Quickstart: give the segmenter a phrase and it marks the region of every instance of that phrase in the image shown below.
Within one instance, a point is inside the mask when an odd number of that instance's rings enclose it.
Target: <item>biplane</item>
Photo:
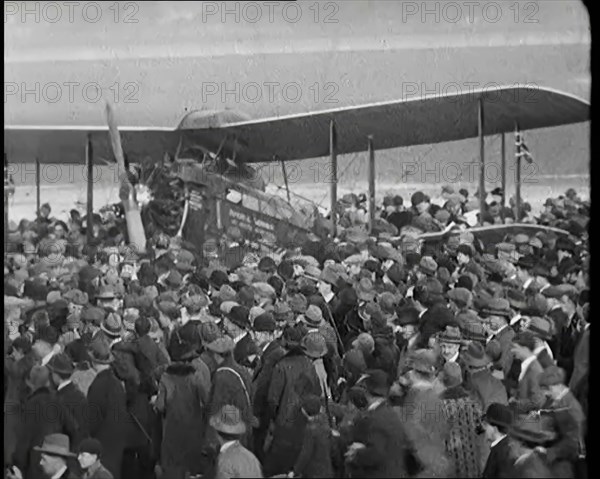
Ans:
[[[584,99],[550,88],[515,86],[500,86],[444,95],[434,95],[255,120],[232,111],[191,111],[176,126],[158,125],[154,127],[124,126],[117,128],[112,113],[108,113],[108,126],[95,123],[48,125],[5,125],[5,162],[92,163],[96,161],[122,161],[123,150],[131,162],[159,161],[167,152],[175,156],[177,151],[199,145],[215,162],[224,157],[235,168],[256,163],[280,162],[285,176],[285,164],[290,161],[329,156],[331,161],[330,196],[330,215],[331,235],[336,236],[337,170],[337,155],[369,151],[369,185],[368,206],[371,229],[375,214],[375,150],[387,149],[479,138],[481,167],[485,160],[483,137],[511,132],[560,126],[589,120],[590,104]],[[268,250],[279,242],[310,231],[311,225],[301,219],[293,219],[287,182],[288,201],[273,197],[241,181],[228,181],[226,174],[208,172],[205,155],[177,162],[178,177],[186,184],[187,196],[182,235],[200,249],[209,238],[223,234],[233,225]],[[480,191],[486,192],[482,166],[479,184]],[[129,230],[130,238],[145,238]],[[5,200],[5,223],[8,214]],[[479,200],[484,203],[485,193]]]

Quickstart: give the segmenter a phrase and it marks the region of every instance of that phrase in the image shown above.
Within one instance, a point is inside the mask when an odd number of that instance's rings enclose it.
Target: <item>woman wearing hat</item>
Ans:
[[[236,407],[227,403],[221,407],[216,413],[210,417],[209,424],[216,431],[219,445],[219,450],[216,467],[215,475],[215,479],[248,478],[262,478],[263,476],[261,465],[256,456],[241,444],[240,438],[246,434],[248,425],[243,421],[241,411]]]
[[[164,477],[177,479],[185,476],[186,472],[192,474],[199,474],[204,473],[206,464],[203,457],[200,453],[204,444],[210,383],[205,381],[202,374],[195,368],[192,362],[197,356],[194,344],[182,338],[175,347],[171,347],[173,363],[169,364],[161,376],[155,406],[162,419],[162,437],[160,455],[160,466]]]
[[[481,453],[480,446],[476,432],[482,413],[480,404],[471,397],[462,385],[462,370],[457,362],[447,362],[438,377],[444,389],[440,396],[442,400],[445,417],[450,426],[450,435],[446,445],[446,450],[453,464],[455,477],[469,477],[476,478],[481,476]]]

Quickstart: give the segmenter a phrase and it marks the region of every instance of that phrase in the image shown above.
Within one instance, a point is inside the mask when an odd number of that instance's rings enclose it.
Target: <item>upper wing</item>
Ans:
[[[375,149],[383,149],[446,142],[476,137],[478,133],[478,103],[481,98],[484,108],[484,134],[488,135],[515,131],[516,121],[521,131],[588,121],[591,107],[587,101],[563,92],[547,88],[518,86],[480,89],[457,94],[437,95],[383,102],[266,119],[248,120],[231,111],[216,112],[196,111],[187,114],[176,128],[121,127],[123,148],[134,161],[149,155],[162,157],[165,151],[175,151],[181,138],[188,144],[200,145],[212,151],[222,150],[226,155],[245,162],[268,162],[278,158],[284,160],[298,160],[329,155],[329,126],[331,121],[335,122],[337,135],[337,150],[340,155],[367,150],[367,135],[373,135]],[[63,126],[6,126],[5,131],[5,151],[9,157],[9,162],[31,162],[37,157],[42,161],[61,163],[83,162],[86,132],[92,132],[95,156],[112,160],[107,127]]]

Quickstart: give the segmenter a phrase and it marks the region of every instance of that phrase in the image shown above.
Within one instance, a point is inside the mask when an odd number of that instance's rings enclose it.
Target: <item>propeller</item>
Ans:
[[[106,113],[112,150],[118,166],[119,170],[123,172],[120,176],[121,186],[119,194],[125,213],[125,217],[126,221],[130,246],[133,246],[138,253],[145,254],[146,246],[146,239],[144,229],[138,204],[136,199],[135,190],[128,177],[125,165],[125,159],[122,148],[121,139],[112,105],[108,100],[106,106]]]

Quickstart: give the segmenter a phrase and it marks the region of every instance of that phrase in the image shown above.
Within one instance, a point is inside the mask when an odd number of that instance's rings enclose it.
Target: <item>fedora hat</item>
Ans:
[[[439,334],[438,339],[440,343],[461,344],[463,340],[462,335],[458,329],[452,328],[447,328]]]
[[[531,319],[526,329],[542,340],[546,341],[552,338],[552,326],[549,321],[543,318],[533,316]]]
[[[312,358],[316,359],[321,358],[327,354],[327,346],[326,341],[322,334],[317,331],[311,331],[302,338],[301,345],[306,355]]]
[[[356,286],[356,293],[359,300],[369,302],[373,300],[375,296],[375,293],[371,279],[365,278],[361,278],[361,279]]]
[[[72,457],[76,457],[76,455],[70,451],[70,447],[69,436],[62,434],[50,434],[45,436],[43,441],[42,446],[37,446],[33,448],[34,450],[44,454],[63,457],[67,458]]]
[[[124,330],[122,321],[120,316],[116,313],[111,312],[107,316],[102,323],[100,327],[103,332],[109,336],[114,338],[120,336]]]
[[[66,375],[71,375],[74,371],[74,366],[72,361],[67,354],[63,353],[60,353],[53,355],[47,365],[48,368],[51,372]]]
[[[300,316],[301,320],[309,326],[318,327],[323,321],[323,317],[322,310],[318,306],[314,305],[310,305],[304,314]]]
[[[92,362],[100,364],[109,364],[113,362],[114,358],[112,353],[109,348],[108,344],[97,335],[92,341],[89,346],[89,356]]]
[[[233,435],[243,435],[246,431],[246,425],[242,419],[240,410],[236,407],[232,405],[225,405],[221,407],[220,411],[212,416],[209,421],[210,426],[218,432]]]
[[[492,362],[491,358],[487,354],[485,350],[483,345],[478,342],[474,341],[470,342],[466,350],[461,354],[464,364],[470,367],[475,368],[485,367]]]

